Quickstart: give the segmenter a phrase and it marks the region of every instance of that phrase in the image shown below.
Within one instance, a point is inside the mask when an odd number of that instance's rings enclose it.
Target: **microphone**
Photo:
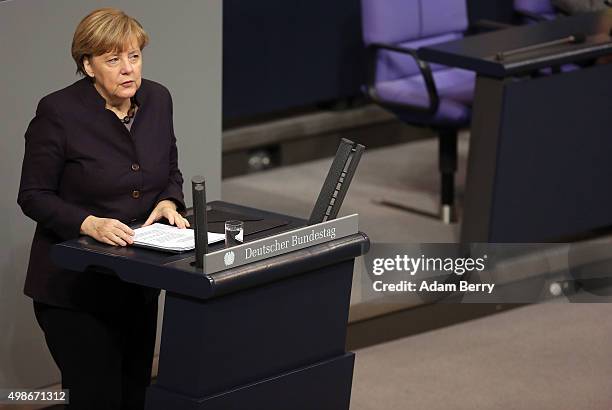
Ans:
[[[196,268],[203,269],[204,267],[204,256],[207,252],[208,248],[206,204],[205,179],[201,176],[196,176],[192,178],[192,193],[193,201],[194,227],[196,254],[195,264]]]
[[[580,44],[586,42],[586,35],[582,33],[576,33],[569,36],[563,38],[534,45],[518,48],[512,50],[501,52],[496,53],[496,60],[502,61],[509,56],[532,51],[537,50],[544,48],[566,44]]]

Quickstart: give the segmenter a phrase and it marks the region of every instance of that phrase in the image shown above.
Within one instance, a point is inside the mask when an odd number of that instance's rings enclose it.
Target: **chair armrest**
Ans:
[[[392,108],[399,108],[414,111],[425,114],[433,115],[437,112],[439,105],[439,97],[431,69],[428,63],[418,57],[416,50],[383,43],[372,43],[367,47],[368,55],[367,91],[370,98],[378,104]],[[379,96],[376,90],[376,82],[377,60],[378,52],[382,49],[409,55],[414,59],[424,80],[429,99],[429,106],[418,106],[382,100]]]

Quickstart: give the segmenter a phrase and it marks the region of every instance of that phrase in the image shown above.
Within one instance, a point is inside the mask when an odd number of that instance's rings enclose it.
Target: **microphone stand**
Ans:
[[[206,203],[205,180],[203,176],[196,176],[192,178],[192,188],[194,223],[196,256],[195,261],[196,268],[204,270],[204,257],[208,250]]]

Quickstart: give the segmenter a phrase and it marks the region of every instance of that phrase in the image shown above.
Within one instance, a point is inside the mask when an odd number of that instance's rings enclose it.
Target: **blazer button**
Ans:
[[[131,166],[131,169],[134,171],[138,171],[140,167],[139,164],[135,163],[134,162]]]
[[[134,199],[138,199],[140,196],[140,192],[139,190],[135,190],[132,192],[132,196]]]

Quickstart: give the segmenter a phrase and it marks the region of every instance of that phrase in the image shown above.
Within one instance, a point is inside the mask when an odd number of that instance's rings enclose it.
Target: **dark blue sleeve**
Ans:
[[[65,151],[66,147],[65,134],[59,118],[53,109],[52,105],[43,98],[39,104],[34,118],[30,123],[25,135],[25,149],[19,190],[17,202],[26,215],[46,228],[52,230],[64,240],[79,237],[82,221],[89,215],[87,211],[62,199],[58,194],[59,182],[61,178],[65,163]]]

